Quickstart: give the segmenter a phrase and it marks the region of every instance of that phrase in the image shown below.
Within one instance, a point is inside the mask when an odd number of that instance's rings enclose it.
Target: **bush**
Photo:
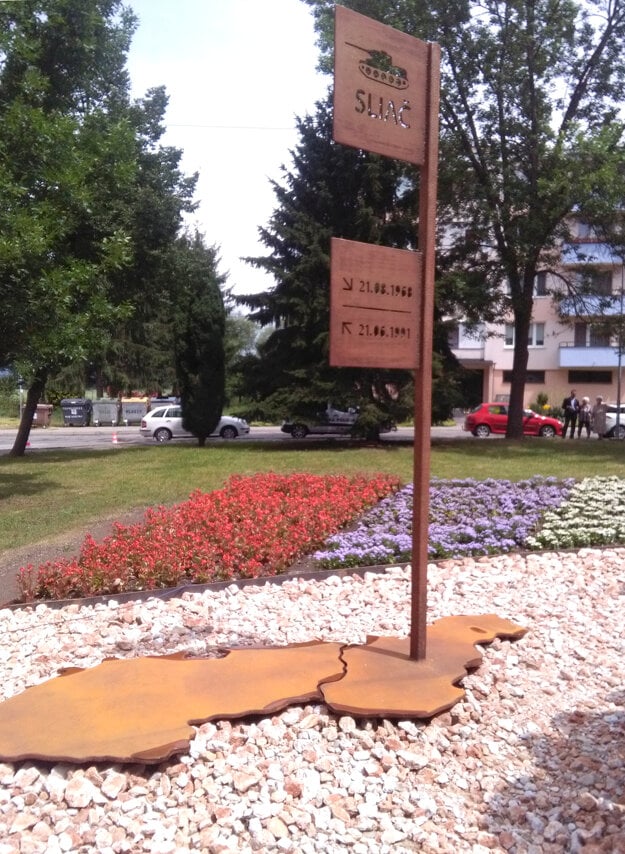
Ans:
[[[17,389],[17,382],[15,376],[4,376],[0,378],[0,416],[13,418],[19,416],[19,395]]]
[[[561,407],[549,404],[549,398],[547,393],[543,392],[539,392],[536,396],[536,401],[534,401],[529,404],[529,408],[537,414],[548,416],[563,420],[564,414]]]

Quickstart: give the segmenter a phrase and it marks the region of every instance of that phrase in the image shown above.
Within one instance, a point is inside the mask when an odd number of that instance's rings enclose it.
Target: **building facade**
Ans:
[[[624,258],[595,236],[585,223],[579,222],[573,225],[574,238],[562,246],[558,270],[540,273],[535,280],[532,320],[528,341],[529,353],[524,403],[526,407],[536,400],[538,393],[546,394],[551,405],[559,406],[573,387],[580,398],[587,395],[592,401],[599,394],[608,402],[618,402],[625,396],[625,386],[621,383],[625,344],[621,321],[623,317]],[[455,355],[469,374],[467,407],[483,401],[508,401],[512,374],[515,328],[511,319],[500,325],[485,324],[471,329],[460,321],[451,327],[450,344]]]

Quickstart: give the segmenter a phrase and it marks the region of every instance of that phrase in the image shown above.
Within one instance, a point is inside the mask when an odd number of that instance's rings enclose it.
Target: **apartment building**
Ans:
[[[625,366],[625,340],[619,341],[618,331],[606,332],[606,319],[618,320],[623,314],[624,266],[623,257],[597,238],[586,223],[576,222],[570,243],[562,245],[558,272],[538,274],[535,283],[532,319],[529,335],[529,355],[524,404],[528,406],[540,392],[547,393],[550,404],[559,405],[571,388],[576,388],[579,397],[602,395],[606,401],[614,402],[625,397],[621,361]],[[450,331],[450,344],[456,356],[469,373],[466,406],[483,401],[507,400],[510,392],[515,329],[511,320],[500,325],[485,324],[472,330],[460,321]],[[563,281],[579,282],[582,278],[591,294],[554,299],[554,292],[562,293]]]

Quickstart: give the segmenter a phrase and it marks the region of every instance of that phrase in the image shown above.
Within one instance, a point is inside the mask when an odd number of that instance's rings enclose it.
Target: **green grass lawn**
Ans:
[[[392,473],[406,482],[412,481],[413,463],[412,447],[407,445],[286,447],[273,443],[244,445],[233,443],[203,448],[180,444],[97,451],[42,452],[21,458],[0,457],[0,551],[43,541],[57,534],[89,526],[93,522],[122,515],[132,509],[182,501],[195,489],[210,490],[220,487],[231,474],[249,475],[259,471],[291,472],[304,471],[318,474],[376,472]],[[575,441],[527,439],[521,442],[464,440],[433,442],[431,458],[431,474],[443,478],[501,478],[518,480],[537,475],[581,478],[594,475],[614,475],[625,478],[625,443],[616,441]]]

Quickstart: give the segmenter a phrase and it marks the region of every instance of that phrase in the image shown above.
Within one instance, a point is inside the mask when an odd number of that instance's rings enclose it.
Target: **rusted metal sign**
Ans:
[[[395,368],[415,369],[419,364],[419,348],[420,324],[418,291],[420,287],[422,261],[420,253],[333,238],[331,245],[331,296],[330,365],[337,366]]]
[[[416,164],[425,162],[426,117],[426,95],[428,76],[428,44],[337,4],[335,14],[334,140],[341,143]]]
[[[335,241],[332,248],[331,365],[394,368],[414,368],[414,406],[415,414],[412,579],[410,657],[422,661],[426,656],[427,562],[430,461],[430,441],[434,281],[434,264],[440,72],[440,46],[422,41],[338,5],[335,9],[335,54],[334,139],[338,142],[420,166],[418,245],[420,251],[411,253],[371,246],[368,254],[360,243],[356,254]],[[412,285],[413,305],[403,304],[403,287],[407,295]],[[397,309],[409,311],[404,324],[395,313]],[[388,294],[392,294],[399,297],[396,308]]]

